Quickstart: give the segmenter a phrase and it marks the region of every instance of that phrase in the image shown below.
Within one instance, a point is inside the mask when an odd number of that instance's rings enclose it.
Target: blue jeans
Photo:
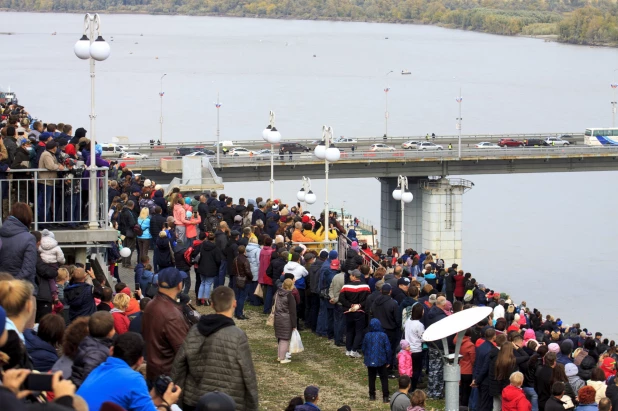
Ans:
[[[532,387],[522,387],[527,399],[531,402],[532,407],[532,411],[537,411],[539,410],[538,405],[538,396],[534,388]]]
[[[270,314],[272,308],[274,293],[274,286],[270,285],[265,285],[264,302],[264,306],[263,313],[266,314]]]
[[[227,271],[227,261],[223,260],[220,265],[218,275],[215,279],[214,284],[214,288],[225,285],[225,278]]]
[[[198,296],[199,299],[206,299],[210,298],[211,289],[213,285],[215,278],[216,277],[209,277],[201,276],[201,282],[199,291]]]
[[[248,297],[249,301],[252,306],[258,306],[262,305],[262,299],[254,294],[254,293],[258,286],[259,286],[257,281],[253,281],[249,284]]]
[[[237,303],[234,314],[237,318],[242,316],[243,314],[244,305],[247,297],[247,294],[249,287],[248,285],[243,289],[234,288],[235,292]]]
[[[318,317],[316,334],[324,337],[333,338],[334,334],[334,308],[326,299],[320,298],[320,307]]]
[[[45,184],[38,183],[38,197],[37,201],[38,207],[38,222],[51,222],[52,197],[54,190],[54,186],[50,186]]]
[[[333,323],[334,321],[334,340],[335,344],[343,344],[343,337],[346,331],[346,321],[344,317],[344,310],[343,306],[339,305],[335,305],[333,314],[334,314]]]

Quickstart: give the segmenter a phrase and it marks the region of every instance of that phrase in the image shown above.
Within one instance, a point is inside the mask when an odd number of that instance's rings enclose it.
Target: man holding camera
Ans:
[[[167,376],[159,376],[150,392],[142,375],[136,371],[143,363],[144,341],[138,333],[128,332],[118,336],[110,350],[111,355],[107,360],[92,371],[77,392],[88,403],[89,409],[98,410],[104,402],[111,402],[119,405],[125,409],[137,411],[169,411],[172,404],[177,402],[182,390],[177,386]]]

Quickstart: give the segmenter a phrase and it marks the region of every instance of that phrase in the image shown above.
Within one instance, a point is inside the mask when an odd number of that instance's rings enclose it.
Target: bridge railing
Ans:
[[[496,133],[480,134],[466,134],[461,136],[462,140],[491,141],[498,140],[504,138],[524,139],[535,138],[558,137],[565,135],[569,135],[573,137],[584,137],[581,131],[575,132],[553,132],[531,133],[510,133],[502,134]],[[147,143],[122,144],[128,151],[151,150],[174,150],[179,147],[194,147],[200,149],[207,149],[216,151],[215,140],[205,140],[203,141],[185,141],[169,143],[164,143],[159,145]],[[347,136],[341,136],[357,140],[357,143],[347,143],[335,142],[336,146],[344,148],[352,145],[382,143],[392,143],[410,141],[426,141],[427,135],[405,135],[403,136],[362,136],[357,137]],[[313,137],[302,137],[298,138],[291,138],[281,141],[299,143],[305,145],[312,150],[322,139]],[[259,140],[234,140],[234,145],[240,147],[245,146],[270,148],[270,144],[261,139]],[[434,138],[429,134],[429,140],[449,140],[458,139],[458,135],[438,135]]]
[[[29,204],[33,211],[34,230],[38,230],[40,225],[48,226],[52,224],[75,228],[90,224],[88,208],[94,205],[97,209],[95,223],[104,228],[108,227],[109,222],[108,189],[108,168],[96,168],[97,175],[97,205],[90,204],[90,196],[82,196],[83,192],[88,194],[90,177],[83,174],[84,169],[78,169],[71,174],[67,174],[63,177],[48,178],[50,171],[43,169],[11,169],[9,173],[3,173],[0,177],[0,202],[2,206],[2,215],[3,221],[10,213],[13,206],[17,201]]]

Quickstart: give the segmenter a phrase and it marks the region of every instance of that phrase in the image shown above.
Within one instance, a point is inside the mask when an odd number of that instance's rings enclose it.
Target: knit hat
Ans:
[[[144,186],[146,187],[150,187],[152,184],[151,180],[150,179],[146,179],[144,182]]]
[[[200,397],[195,407],[195,411],[234,411],[236,408],[236,404],[232,397],[225,393],[217,391],[213,391],[215,392],[210,392]]]
[[[359,246],[357,241],[353,241],[351,244],[351,248],[356,251],[359,251]]]
[[[328,257],[330,260],[334,260],[338,258],[338,252],[335,250],[331,250],[328,255]]]
[[[556,354],[560,352],[560,347],[559,345],[555,343],[552,343],[548,345],[549,352],[557,353]]]
[[[528,345],[527,344],[529,340],[534,340],[536,337],[534,330],[530,329],[527,329],[524,333],[524,345]]]
[[[410,347],[410,343],[407,340],[403,339],[400,342],[401,349],[403,350],[409,347]]]
[[[191,217],[192,219],[193,213],[191,211],[186,211],[186,218],[190,219]]]
[[[567,377],[576,376],[578,373],[578,367],[573,363],[569,363],[565,365],[565,372]]]
[[[242,216],[238,215],[237,214],[234,218],[235,223],[237,220],[238,222],[242,221]]]
[[[156,184],[154,188],[155,188],[155,191],[157,191],[161,189],[162,188],[160,184]]]
[[[435,294],[431,294],[429,298],[430,299],[428,299],[431,304],[435,304],[437,300],[437,295]]]
[[[46,229],[43,229],[41,232],[41,236],[45,237],[49,237],[53,239],[55,239],[55,237],[54,233]]]
[[[321,250],[323,251],[320,251],[319,257],[322,259],[327,259],[329,255],[327,251],[325,250]]]
[[[279,208],[277,204],[276,204],[271,207],[271,211],[275,212],[280,210],[279,209]]]

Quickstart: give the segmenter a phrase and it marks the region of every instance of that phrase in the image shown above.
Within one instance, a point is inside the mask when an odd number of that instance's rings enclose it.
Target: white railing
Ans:
[[[82,168],[76,168],[72,173],[72,177],[41,178],[41,173],[51,173],[45,169],[11,169],[9,173],[1,173],[0,178],[0,202],[2,206],[2,219],[7,218],[15,202],[24,202],[32,207],[34,218],[33,222],[35,231],[44,228],[52,224],[69,228],[76,228],[84,226],[90,223],[88,209],[90,196],[83,195],[89,191],[89,176],[84,176],[83,172],[89,170]],[[95,222],[100,227],[105,228],[109,226],[108,203],[108,168],[97,168],[93,170],[97,173],[97,217]],[[60,175],[66,175],[66,171],[60,171]]]

